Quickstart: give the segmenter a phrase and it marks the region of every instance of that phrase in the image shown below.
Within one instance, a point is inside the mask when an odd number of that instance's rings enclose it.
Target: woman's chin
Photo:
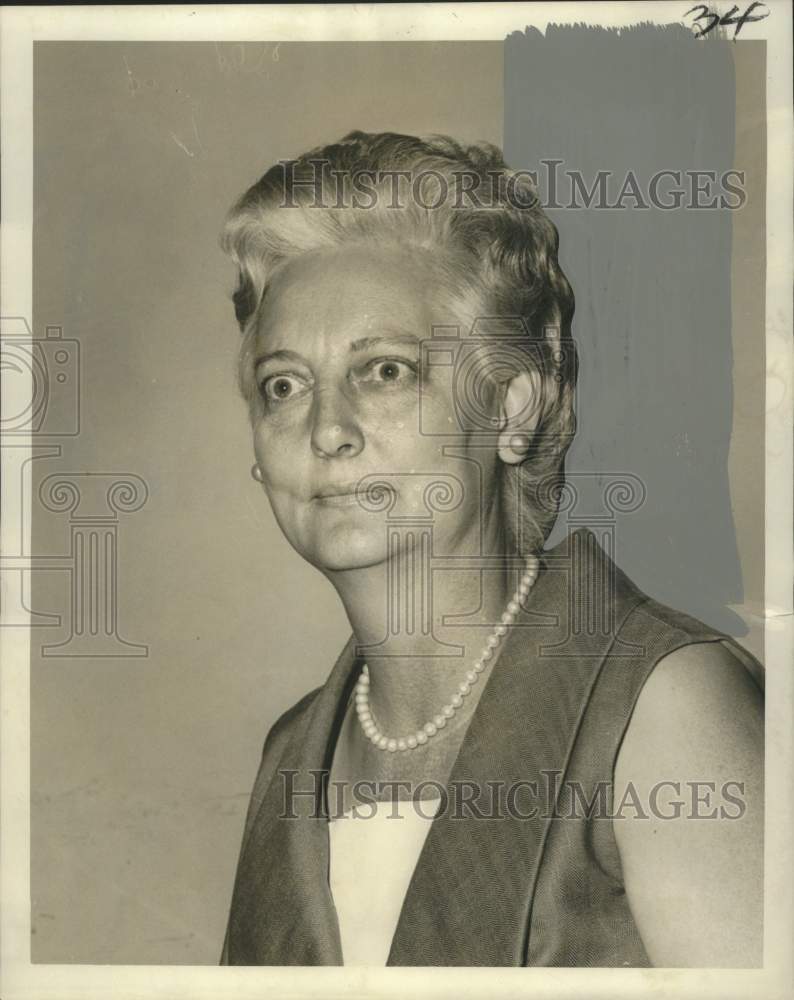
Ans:
[[[320,571],[333,572],[367,568],[385,562],[387,555],[385,532],[351,527],[338,527],[315,538],[312,545],[301,550],[301,554]]]

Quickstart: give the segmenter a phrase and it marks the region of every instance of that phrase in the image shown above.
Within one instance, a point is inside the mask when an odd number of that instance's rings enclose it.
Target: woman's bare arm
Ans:
[[[723,644],[714,642],[688,645],[666,656],[653,670],[640,695],[615,766],[615,804],[624,803],[623,818],[613,819],[629,904],[653,965],[664,967],[756,967],[762,965],[763,875],[763,702],[761,692],[742,663]],[[648,818],[639,818],[637,803]]]

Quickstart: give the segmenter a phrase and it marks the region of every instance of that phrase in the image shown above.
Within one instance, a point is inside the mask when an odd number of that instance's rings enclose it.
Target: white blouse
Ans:
[[[409,800],[381,802],[354,807],[329,823],[330,855],[329,882],[338,918],[345,966],[385,966],[406,893],[431,824],[441,803],[440,796],[415,802]]]

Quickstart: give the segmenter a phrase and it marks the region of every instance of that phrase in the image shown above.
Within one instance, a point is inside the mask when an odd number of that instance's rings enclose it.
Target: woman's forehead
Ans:
[[[302,255],[281,268],[269,287],[261,309],[257,335],[269,341],[299,335],[307,339],[312,333],[344,335],[351,341],[382,331],[421,337],[430,335],[432,324],[450,322],[449,306],[430,270],[404,250],[374,247],[367,251],[363,248],[356,247]]]

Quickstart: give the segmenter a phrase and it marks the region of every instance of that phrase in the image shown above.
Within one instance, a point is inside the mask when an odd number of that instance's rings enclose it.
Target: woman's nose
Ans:
[[[327,387],[315,393],[312,410],[311,446],[314,453],[320,457],[351,457],[359,453],[363,448],[364,440],[352,406],[342,390]]]

